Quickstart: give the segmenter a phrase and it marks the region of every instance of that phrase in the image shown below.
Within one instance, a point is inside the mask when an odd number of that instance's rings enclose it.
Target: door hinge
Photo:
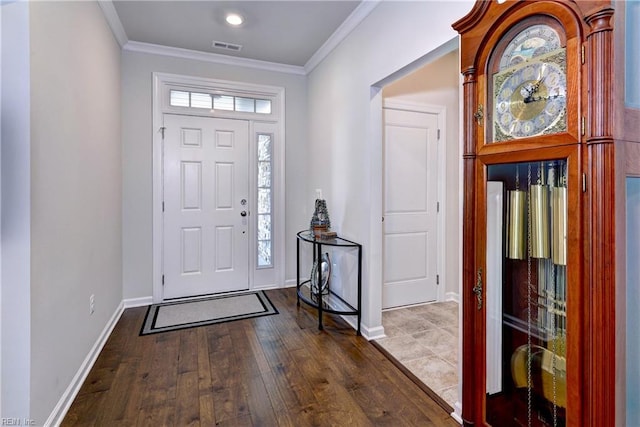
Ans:
[[[437,205],[437,212],[441,211],[440,210],[440,204],[438,200]]]
[[[163,287],[165,283],[165,277],[166,276],[162,275],[162,283]]]
[[[439,129],[437,129],[437,140],[440,140],[441,136],[441,130]]]
[[[581,47],[581,63],[584,64],[585,64],[585,58],[586,54],[585,53],[586,49],[584,43]]]
[[[583,173],[582,176],[582,191],[585,192],[586,192],[587,188],[587,178],[585,173]]]
[[[436,284],[439,285],[439,274],[437,274],[436,277]]]
[[[163,200],[162,205],[162,212],[166,211],[165,210],[165,203]]]
[[[162,138],[164,139],[165,135],[165,131],[166,127],[162,127],[158,130],[160,130],[162,134]]]
[[[584,136],[586,132],[586,120],[585,116],[582,116],[581,121],[581,135]]]

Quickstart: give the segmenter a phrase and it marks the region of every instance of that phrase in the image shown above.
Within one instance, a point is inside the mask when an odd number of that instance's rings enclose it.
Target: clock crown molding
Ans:
[[[460,33],[465,32],[474,27],[482,18],[488,9],[491,5],[491,1],[484,1],[482,2],[476,2],[473,7],[471,11],[465,16],[457,21],[452,25],[453,29]]]

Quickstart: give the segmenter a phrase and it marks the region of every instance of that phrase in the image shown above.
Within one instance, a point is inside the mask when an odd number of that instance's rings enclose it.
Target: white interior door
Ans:
[[[249,188],[248,173],[249,126],[247,121],[165,114],[163,175],[164,197],[163,250],[164,299],[192,296],[248,289]]]
[[[384,109],[385,122],[384,141],[384,166],[385,170],[384,185],[384,277],[382,301],[383,308],[387,308],[433,301],[437,299],[437,137],[437,127],[438,119],[437,114],[389,109]]]

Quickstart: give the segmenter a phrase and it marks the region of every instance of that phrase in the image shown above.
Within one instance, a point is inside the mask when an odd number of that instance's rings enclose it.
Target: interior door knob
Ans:
[[[241,211],[240,215],[243,217],[246,217],[247,216],[247,212],[245,211]]]

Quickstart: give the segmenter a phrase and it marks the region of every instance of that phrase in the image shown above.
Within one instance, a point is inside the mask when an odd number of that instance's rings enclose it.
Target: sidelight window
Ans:
[[[273,267],[272,252],[272,225],[273,221],[272,212],[272,192],[273,188],[272,181],[272,148],[273,134],[257,133],[257,190],[258,194],[257,211],[257,264],[259,268]]]

